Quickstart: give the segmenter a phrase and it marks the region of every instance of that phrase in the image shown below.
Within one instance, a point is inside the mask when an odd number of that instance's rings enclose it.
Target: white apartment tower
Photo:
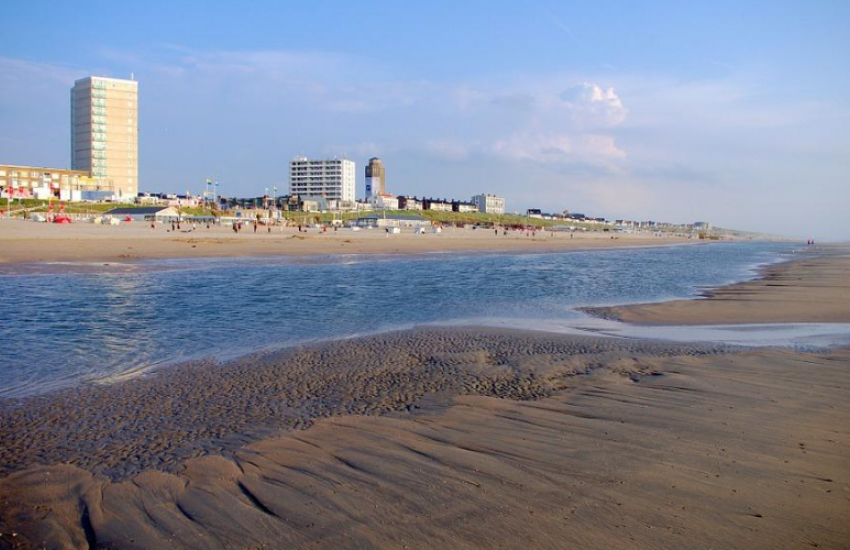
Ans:
[[[118,196],[124,198],[136,197],[138,190],[138,85],[137,81],[100,77],[88,77],[76,81],[71,91],[71,163],[74,170],[88,171],[104,190],[111,190]]]
[[[295,157],[290,164],[290,195],[297,195],[301,197],[323,198],[328,200],[355,201],[355,163],[349,160],[341,159],[313,160],[303,157]]]

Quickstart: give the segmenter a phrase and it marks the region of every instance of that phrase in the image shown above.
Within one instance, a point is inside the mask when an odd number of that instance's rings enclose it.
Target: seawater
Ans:
[[[124,264],[36,264],[16,267],[0,275],[0,397],[22,396],[77,384],[120,378],[161,365],[208,357],[224,359],[261,350],[400,329],[424,324],[469,322],[521,328],[556,328],[588,321],[575,307],[645,302],[693,296],[706,286],[716,286],[752,277],[756,266],[792,257],[793,245],[772,243],[720,243],[702,245],[541,254],[433,254],[393,257],[345,255],[307,258],[164,260]]]

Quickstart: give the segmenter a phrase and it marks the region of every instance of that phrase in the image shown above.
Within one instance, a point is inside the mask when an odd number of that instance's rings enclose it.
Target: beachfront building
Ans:
[[[462,213],[469,213],[478,212],[478,208],[476,204],[472,202],[453,200],[452,203],[452,211]]]
[[[290,195],[297,195],[305,199],[312,199],[319,198],[327,200],[333,199],[353,203],[355,199],[355,162],[344,159],[327,159],[317,160],[304,157],[295,157],[290,164]]]
[[[386,194],[385,179],[386,174],[385,167],[381,160],[376,157],[372,157],[365,168],[366,188],[366,195],[367,200],[373,196]]]
[[[88,171],[14,165],[0,165],[0,196],[7,198],[31,198],[45,200],[52,198],[68,201],[93,200],[100,200],[111,198],[113,191],[110,187],[102,187],[102,182],[91,177]]]
[[[168,206],[156,206],[154,207],[116,208],[107,211],[103,213],[103,217],[108,219],[111,218],[121,221],[130,222],[134,221],[141,222],[145,222],[156,221],[162,223],[167,223],[173,221],[177,221],[180,217],[180,212],[177,208]]]
[[[399,199],[392,195],[384,193],[374,194],[367,199],[367,203],[376,209],[383,210],[397,210],[399,207]]]
[[[472,197],[472,202],[476,205],[479,212],[490,214],[497,214],[501,215],[505,214],[505,200],[503,197],[495,195],[483,193]]]
[[[427,199],[423,198],[422,203],[423,205],[422,210],[428,210],[450,212],[452,211],[452,200],[440,199],[429,198]]]
[[[98,181],[101,187],[111,189],[118,199],[134,199],[138,192],[138,85],[137,81],[92,76],[77,80],[71,90],[71,163],[73,169],[87,172]]]
[[[423,210],[423,201],[415,197],[407,196],[398,196],[398,206],[399,210]]]
[[[432,225],[431,221],[423,217],[416,215],[394,214],[387,214],[374,214],[357,218],[354,222],[357,226],[364,227],[395,228],[426,228]]]

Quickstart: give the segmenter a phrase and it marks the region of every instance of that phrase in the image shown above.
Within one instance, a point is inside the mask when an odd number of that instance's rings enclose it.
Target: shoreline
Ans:
[[[111,227],[88,224],[60,226],[17,220],[0,220],[0,266],[49,262],[101,262],[156,259],[203,258],[240,258],[274,256],[315,256],[345,254],[379,254],[402,255],[442,252],[554,252],[621,248],[705,242],[683,237],[586,232],[566,233],[538,232],[538,236],[528,237],[523,233],[513,232],[507,236],[493,234],[491,230],[447,228],[440,234],[415,235],[410,229],[398,235],[387,235],[381,230],[341,231],[322,234],[313,228],[302,234],[294,228],[275,228],[272,233],[247,231],[236,234],[223,227],[201,228],[191,232],[172,233],[163,226],[153,230],[141,223]]]
[[[587,314],[604,319],[638,325],[661,326],[774,323],[846,323],[850,314],[850,246],[846,245],[819,246],[806,257],[767,264],[759,268],[753,278],[727,285],[706,289],[696,299],[676,299],[663,302],[614,306],[580,308]]]
[[[505,329],[427,327],[257,353],[223,363],[201,362],[172,367],[111,385],[63,390],[61,394],[25,398],[0,409],[0,533],[16,533],[16,541],[0,534],[0,549],[34,547],[43,542],[52,548],[252,548],[264,546],[330,549],[345,547],[397,549],[529,547],[636,548],[842,548],[849,540],[850,430],[850,348],[816,352],[561,335]],[[819,281],[846,273],[847,256],[837,254],[770,265],[765,269],[797,276],[796,295],[821,296]],[[771,315],[771,287],[761,284],[749,292],[769,296],[747,308]],[[828,285],[833,302],[847,305],[841,287]],[[850,323],[849,309],[833,310],[836,317]],[[734,314],[735,303],[722,302]]]

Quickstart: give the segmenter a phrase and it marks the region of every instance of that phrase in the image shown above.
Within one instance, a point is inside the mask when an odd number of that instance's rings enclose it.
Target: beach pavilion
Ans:
[[[103,213],[103,217],[118,219],[122,221],[138,221],[145,222],[154,221],[163,223],[167,223],[173,221],[178,221],[180,214],[175,207],[158,206],[156,207],[141,207],[135,208],[131,207],[115,208]]]

